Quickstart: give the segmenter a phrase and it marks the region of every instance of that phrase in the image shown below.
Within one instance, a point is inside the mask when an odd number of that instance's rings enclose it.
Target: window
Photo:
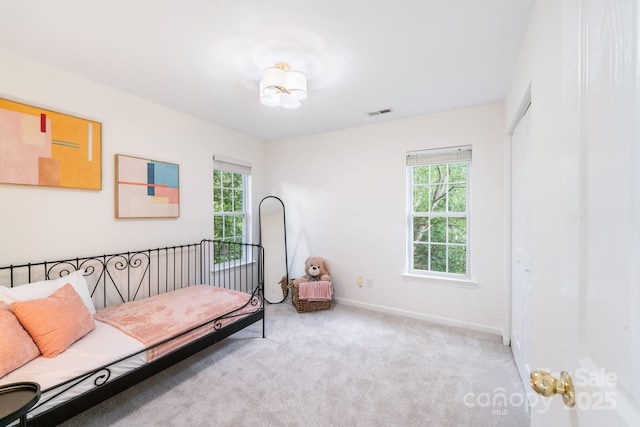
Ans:
[[[471,161],[471,147],[455,147],[450,149],[415,151],[407,153],[408,197],[408,272],[414,274],[443,275],[453,277],[468,278],[470,274],[469,269],[469,184],[468,180]]]
[[[214,157],[213,182],[213,236],[216,241],[242,243],[248,241],[250,221],[249,215],[250,185],[251,167],[222,160],[218,157]],[[237,260],[242,260],[243,256],[242,248],[238,245],[220,243],[215,249],[215,263]]]

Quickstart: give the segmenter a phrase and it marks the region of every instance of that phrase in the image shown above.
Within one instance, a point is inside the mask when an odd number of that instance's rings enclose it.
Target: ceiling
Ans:
[[[306,0],[113,0],[105,1],[69,0],[0,0],[0,47],[19,54],[254,137],[266,140],[284,139],[504,100],[534,0]],[[262,69],[283,61],[308,75],[308,97],[298,109],[292,110],[263,106],[257,94]],[[391,113],[369,117],[368,112],[391,109]]]

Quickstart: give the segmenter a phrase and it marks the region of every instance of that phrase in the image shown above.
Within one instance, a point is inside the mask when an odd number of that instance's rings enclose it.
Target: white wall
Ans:
[[[327,258],[336,289],[336,297],[348,303],[476,328],[502,334],[507,316],[504,270],[505,241],[504,112],[502,102],[488,105],[378,124],[289,140],[270,142],[267,146],[267,158],[271,171],[269,192],[283,198],[287,211],[289,262],[293,278],[302,275],[305,258],[310,255]],[[430,281],[408,280],[402,276],[406,269],[406,176],[405,155],[407,151],[459,145],[473,145],[471,210],[472,270],[477,287],[450,286]],[[357,287],[357,276],[374,279],[374,287]]]
[[[499,103],[289,140],[265,143],[65,72],[0,50],[0,96],[99,121],[103,126],[103,187],[101,191],[76,190],[0,184],[0,259],[2,264],[159,246],[196,241],[211,234],[211,155],[217,154],[250,162],[253,166],[253,210],[267,193],[281,197],[286,205],[290,270],[293,278],[302,274],[304,259],[309,255],[323,255],[329,262],[336,286],[336,296],[344,302],[501,333],[505,330],[508,313],[505,296],[505,248],[504,107]],[[472,272],[478,287],[464,287],[404,279],[406,244],[406,151],[457,145],[473,145],[472,187]],[[181,212],[180,219],[120,220],[114,219],[114,180],[113,159],[116,152],[180,164]],[[374,280],[374,288],[356,286],[357,275]]]
[[[225,129],[51,67],[0,50],[0,97],[15,100],[102,122],[102,191],[95,191],[0,184],[0,265],[80,255],[90,255],[192,242],[211,236],[213,227],[211,214],[212,196],[211,182],[212,156],[217,154],[250,162],[253,167],[255,207],[264,193],[264,142]],[[114,157],[116,153],[126,154],[180,164],[180,219],[116,220],[114,216]]]

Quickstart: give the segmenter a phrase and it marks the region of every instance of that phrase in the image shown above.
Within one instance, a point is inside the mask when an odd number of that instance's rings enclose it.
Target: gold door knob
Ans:
[[[549,397],[555,394],[561,394],[565,405],[569,407],[574,407],[576,402],[575,397],[575,389],[574,389],[571,377],[566,371],[562,371],[559,379],[554,378],[550,373],[538,370],[531,372],[530,379],[532,388],[539,394],[546,397]]]

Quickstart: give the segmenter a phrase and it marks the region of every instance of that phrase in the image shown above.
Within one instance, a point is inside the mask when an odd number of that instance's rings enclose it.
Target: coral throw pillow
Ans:
[[[0,302],[0,377],[22,366],[40,355],[40,351],[29,335],[21,325],[18,320],[6,304]]]
[[[11,303],[11,307],[15,315],[32,338],[44,357],[54,357],[66,350],[70,345],[87,334],[95,328],[95,321],[79,295],[70,284],[66,284],[46,298]]]

